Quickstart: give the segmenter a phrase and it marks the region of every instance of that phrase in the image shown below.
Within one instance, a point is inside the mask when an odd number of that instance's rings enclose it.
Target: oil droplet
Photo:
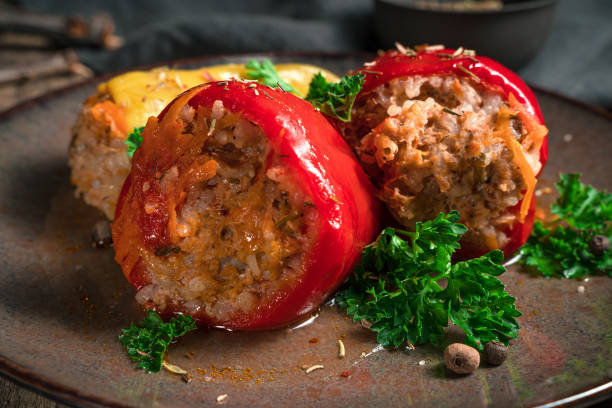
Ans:
[[[353,366],[357,365],[358,364],[366,358],[374,354],[383,350],[384,350],[384,347],[382,345],[378,344],[378,345],[371,350],[371,351],[367,353],[363,352],[362,353],[359,360],[353,362],[352,365]]]
[[[292,331],[311,325],[319,315],[320,314],[318,311],[313,313],[310,317],[303,321],[299,322],[293,326],[291,326],[286,330],[291,331]]]
[[[519,254],[516,255],[504,263],[503,264],[504,267],[507,267],[517,263],[521,259],[521,255]]]

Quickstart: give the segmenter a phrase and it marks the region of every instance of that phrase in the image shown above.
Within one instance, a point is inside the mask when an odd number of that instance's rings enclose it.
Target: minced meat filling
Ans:
[[[104,107],[111,107],[108,94],[96,94],[88,100],[82,109],[72,130],[72,139],[69,152],[69,163],[71,170],[71,181],[76,187],[77,194],[82,196],[87,203],[102,210],[108,219],[113,219],[117,200],[122,186],[130,170],[131,162],[128,156],[125,141],[126,133],[116,125],[106,111]]]
[[[182,117],[187,120],[186,132],[199,128],[191,125],[203,119],[209,125],[201,154],[207,158],[217,161],[219,165],[215,176],[188,191],[184,204],[177,212],[176,235],[181,238],[175,248],[148,256],[145,261],[153,282],[138,293],[137,298],[141,303],[152,301],[162,309],[169,303],[176,303],[189,314],[201,312],[217,320],[228,320],[237,313],[247,313],[271,300],[275,292],[290,288],[300,279],[305,259],[315,233],[310,227],[318,214],[309,199],[291,180],[277,155],[270,150],[266,136],[260,128],[236,114],[226,111],[220,101],[216,101],[211,110],[185,111]]]
[[[508,211],[519,203],[526,188],[526,181],[508,140],[508,136],[521,143],[526,134],[519,119],[498,94],[482,87],[470,79],[451,76],[441,77],[415,77],[395,79],[377,89],[354,108],[356,123],[344,130],[345,137],[356,149],[361,160],[379,188],[381,198],[387,203],[392,213],[404,226],[413,227],[416,221],[434,218],[438,213],[458,210],[470,230],[465,237],[467,242],[484,243],[490,248],[501,248],[509,240],[503,231],[517,221],[517,211]],[[530,152],[522,151],[534,175],[539,171],[538,150]]]

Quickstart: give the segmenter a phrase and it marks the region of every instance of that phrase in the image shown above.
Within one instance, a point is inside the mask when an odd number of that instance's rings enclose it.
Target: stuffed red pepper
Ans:
[[[240,329],[265,329],[287,324],[309,313],[337,288],[359,259],[362,246],[371,242],[379,231],[378,214],[380,207],[373,194],[374,190],[350,148],[335,129],[309,103],[281,90],[250,82],[226,81],[210,83],[191,89],[171,102],[158,118],[150,118],[143,133],[143,143],[133,156],[132,169],[121,192],[112,228],[117,261],[126,277],[137,289],[136,300],[147,308],[166,314],[181,313],[191,315],[203,325]]]
[[[491,59],[453,49],[412,51],[400,47],[402,51],[390,51],[356,71],[366,75],[364,85],[353,106],[351,122],[339,124],[344,137],[356,151],[367,172],[379,190],[378,195],[387,205],[394,217],[404,226],[411,227],[418,221],[434,218],[438,213],[458,210],[469,229],[462,242],[462,256],[476,256],[494,249],[502,249],[507,256],[525,242],[532,228],[535,209],[534,195],[536,180],[547,159],[547,132],[540,109],[533,93],[518,76]]]

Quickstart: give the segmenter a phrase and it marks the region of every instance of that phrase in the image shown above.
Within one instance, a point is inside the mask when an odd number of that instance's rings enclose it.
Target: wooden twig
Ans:
[[[112,49],[120,47],[123,43],[122,39],[114,34],[114,22],[108,14],[103,13],[95,14],[90,17],[74,16],[66,16],[0,9],[0,31],[39,35],[48,39],[57,45],[64,46],[91,46]]]
[[[75,53],[71,51],[53,54],[50,58],[23,66],[16,66],[4,68],[0,68],[0,84],[10,82],[29,79],[33,79],[48,76],[61,74],[72,73],[85,77],[89,77],[93,75],[92,71],[84,65],[79,62]]]

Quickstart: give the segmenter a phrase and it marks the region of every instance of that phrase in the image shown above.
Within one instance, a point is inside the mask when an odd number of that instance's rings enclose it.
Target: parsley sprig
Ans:
[[[287,82],[282,79],[276,70],[275,65],[268,59],[260,61],[254,60],[250,60],[245,66],[247,69],[246,74],[246,78],[258,80],[262,84],[272,87],[280,88],[295,95],[300,96],[299,92]]]
[[[143,141],[142,134],[144,127],[134,127],[132,131],[128,136],[125,142],[128,148],[127,153],[129,157],[132,157],[135,151],[136,151]]]
[[[573,227],[579,229],[592,229],[598,232],[603,232],[609,228],[609,224],[612,220],[612,194],[603,191],[599,191],[592,186],[581,183],[579,174],[560,174],[560,182],[556,186],[560,194],[559,198],[552,206],[552,213],[557,215],[564,221]]]
[[[121,343],[126,349],[129,356],[137,366],[149,372],[157,372],[161,369],[163,357],[170,343],[188,332],[196,329],[195,321],[189,316],[179,315],[175,318],[171,318],[168,323],[164,323],[160,316],[156,312],[149,310],[141,325],[137,326],[133,323],[128,327],[123,329],[119,339]]]
[[[413,344],[428,343],[439,344],[449,320],[458,325],[465,331],[467,344],[482,350],[485,343],[496,339],[507,345],[510,338],[517,338],[519,327],[515,319],[522,314],[514,306],[515,298],[504,292],[505,286],[497,277],[504,272],[502,251],[496,250],[478,258],[453,264],[450,257],[459,246],[458,241],[468,228],[458,223],[459,215],[455,210],[446,215],[441,213],[435,220],[417,223],[415,233],[386,227],[374,243],[363,248],[362,260],[337,296],[338,303],[356,322],[364,319],[371,323],[370,329],[377,332],[377,341],[385,347],[398,346],[405,342]]]
[[[309,85],[309,90],[306,99],[322,112],[327,115],[348,123],[351,119],[351,111],[356,98],[364,83],[365,75],[360,73],[355,75],[345,75],[338,83],[329,83],[321,73],[317,73],[313,77]]]
[[[365,79],[365,75],[361,73],[354,75],[345,75],[338,83],[329,83],[320,72],[313,76],[309,85],[309,90],[305,99],[310,102],[313,106],[325,114],[345,122],[350,121],[352,108],[356,98],[362,87]],[[273,87],[279,87],[300,97],[303,97],[298,91],[280,77],[273,63],[269,60],[251,60],[244,66],[247,70],[246,77],[252,79],[256,79],[261,83]]]
[[[533,267],[546,277],[582,278],[588,275],[605,272],[612,278],[612,251],[608,250],[602,254],[595,254],[589,249],[589,244],[595,235],[603,235],[612,241],[612,194],[598,190],[591,186],[583,184],[579,179],[580,174],[561,174],[559,183],[555,184],[561,195],[551,207],[551,212],[559,217],[550,225],[546,225],[539,221],[535,221],[532,233],[526,244],[521,249],[521,264]]]

